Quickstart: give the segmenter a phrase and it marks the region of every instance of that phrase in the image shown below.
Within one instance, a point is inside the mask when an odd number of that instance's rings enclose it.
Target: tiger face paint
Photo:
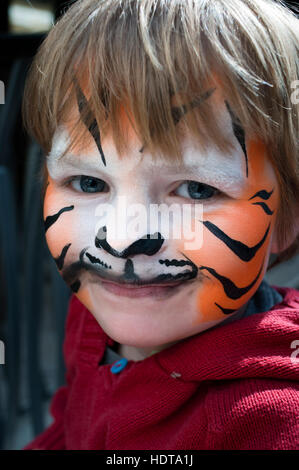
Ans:
[[[100,142],[100,133],[90,132],[90,144],[84,154],[73,151],[59,159],[68,138],[67,128],[63,127],[56,133],[47,163],[49,182],[45,195],[44,214],[47,241],[60,273],[81,301],[95,317],[107,334],[119,343],[140,348],[161,348],[215,326],[231,316],[237,316],[242,312],[262,281],[269,258],[279,200],[278,183],[264,145],[257,140],[248,137],[230,108],[218,91],[205,96],[217,109],[222,130],[232,147],[226,152],[221,152],[212,142],[203,151],[186,131],[182,140],[183,160],[180,165],[152,158],[130,127],[130,145],[125,158],[120,158],[109,135]],[[141,231],[144,235],[135,239],[113,237],[110,217],[105,218],[95,233],[97,206],[108,203],[116,209],[120,206],[122,197],[126,197],[127,205],[140,203],[147,209],[153,204],[202,205],[203,245],[197,249],[186,249],[186,239],[168,239],[159,224],[145,224]],[[129,217],[122,217],[122,225],[127,226],[130,222]]]

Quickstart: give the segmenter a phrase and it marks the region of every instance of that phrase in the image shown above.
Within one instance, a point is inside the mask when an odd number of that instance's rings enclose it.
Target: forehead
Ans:
[[[157,156],[153,156],[145,147],[141,153],[142,143],[131,128],[128,146],[124,155],[119,156],[111,135],[105,136],[102,141],[102,150],[105,156],[106,164],[104,166],[94,140],[90,137],[88,144],[84,149],[73,149],[61,158],[61,154],[67,145],[68,139],[67,129],[62,129],[56,134],[51,152],[48,158],[48,168],[51,176],[58,175],[60,170],[67,169],[76,173],[115,177],[121,179],[129,175],[139,176],[147,180],[166,177],[172,178],[201,179],[214,183],[222,183],[224,190],[227,183],[231,185],[233,181],[239,185],[243,184],[246,176],[244,157],[242,150],[233,134],[231,124],[229,128],[229,116],[226,116],[227,133],[231,140],[231,148],[224,152],[220,150],[211,142],[203,148],[187,131],[181,141],[182,150],[182,157],[180,161],[167,159]]]
[[[98,137],[93,132],[85,133],[84,142],[80,141],[71,145],[67,154],[60,159],[59,157],[69,142],[69,136],[72,123],[80,117],[78,106],[74,106],[68,123],[60,127],[54,136],[52,149],[48,158],[55,161],[55,163],[93,165],[100,165],[99,153],[101,153],[106,172],[112,171],[116,168],[132,169],[136,165],[145,168],[162,168],[166,171],[182,172],[185,168],[192,169],[200,167],[216,167],[229,165],[234,167],[239,166],[240,172],[243,165],[242,152],[233,131],[232,120],[220,91],[215,89],[202,95],[209,105],[214,108],[218,126],[221,130],[222,137],[229,146],[222,152],[212,139],[202,142],[191,135],[186,126],[185,122],[179,120],[176,124],[181,148],[181,161],[175,158],[167,157],[158,154],[152,155],[137,136],[132,123],[131,116],[121,109],[120,119],[122,127],[126,136],[126,150],[120,155],[117,150],[110,132],[102,134],[101,129],[97,129]],[[174,96],[172,109],[177,110],[177,100]],[[81,129],[85,127],[81,121]]]

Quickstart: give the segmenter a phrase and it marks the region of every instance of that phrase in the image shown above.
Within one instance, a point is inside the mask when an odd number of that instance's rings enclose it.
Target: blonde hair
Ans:
[[[88,106],[92,111],[102,132],[112,131],[116,146],[121,153],[127,143],[120,118],[124,109],[131,120],[140,139],[154,154],[158,153],[166,158],[180,158],[180,143],[172,112],[172,98],[176,96],[176,105],[179,109],[207,91],[220,78],[222,92],[248,135],[254,135],[265,143],[278,177],[281,199],[277,226],[280,246],[282,247],[292,226],[299,197],[298,118],[298,104],[292,97],[292,86],[299,77],[298,51],[299,37],[299,20],[281,2],[270,0],[77,0],[51,30],[34,60],[26,84],[23,109],[25,125],[45,151],[49,152],[53,136],[58,126],[69,116],[76,99],[77,84],[80,83],[87,92]],[[205,102],[182,116],[193,135],[203,142],[212,138],[221,148],[227,144],[222,139],[213,107]],[[84,127],[80,120],[73,126],[72,139],[78,141]],[[289,258],[299,246],[298,239],[285,254]]]

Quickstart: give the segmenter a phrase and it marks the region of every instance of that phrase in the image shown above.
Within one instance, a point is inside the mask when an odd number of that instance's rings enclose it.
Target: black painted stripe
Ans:
[[[264,200],[268,200],[270,198],[274,191],[274,189],[273,188],[271,192],[269,192],[265,190],[258,191],[255,195],[250,198],[249,200],[251,200],[257,197],[259,197],[263,199]]]
[[[215,302],[215,305],[221,310],[223,314],[228,315],[236,311],[235,309],[229,309],[221,307],[218,303]]]
[[[225,292],[228,297],[235,300],[238,299],[250,291],[250,290],[255,284],[259,278],[263,268],[263,262],[262,264],[258,274],[254,280],[247,286],[240,288],[235,285],[230,279],[217,273],[214,269],[209,267],[203,266],[198,269],[202,270],[206,270],[221,282]]]
[[[103,150],[101,145],[101,141],[100,132],[97,122],[89,106],[86,98],[77,82],[75,82],[77,97],[79,111],[81,115],[83,121],[88,130],[94,139],[102,159],[103,164],[106,166],[106,161]],[[85,108],[87,110],[87,114],[84,113]]]
[[[53,215],[49,216],[47,216],[44,222],[44,227],[46,232],[54,223],[55,223],[62,213],[70,211],[74,209],[74,208],[73,204],[72,206],[68,206],[63,208],[57,213]]]
[[[64,262],[65,257],[68,250],[71,245],[71,243],[70,243],[63,247],[63,248],[59,257],[55,258],[54,259],[59,270],[61,270],[63,268]]]
[[[108,269],[111,269],[111,266],[109,266],[104,262],[98,258],[97,258],[93,256],[87,252],[85,254],[88,259],[89,259],[92,264],[99,264],[104,267]]]
[[[246,165],[246,177],[248,177],[248,157],[246,147],[246,143],[245,132],[241,125],[241,123],[237,116],[234,114],[228,102],[226,100],[225,102],[226,106],[229,113],[232,121],[232,125],[234,134],[240,145],[243,151],[245,157]]]
[[[267,237],[270,227],[270,223],[262,239],[254,247],[250,247],[239,241],[231,238],[218,227],[214,224],[208,221],[203,221],[204,226],[219,239],[225,243],[228,248],[232,251],[242,260],[247,262],[251,260],[264,243]]]
[[[124,279],[128,281],[134,280],[138,280],[139,278],[139,277],[134,271],[134,267],[133,262],[131,259],[127,259],[125,264],[124,271]]]
[[[256,203],[252,203],[252,205],[257,205],[261,206],[264,211],[267,215],[273,215],[274,211],[271,210],[266,203],[262,202],[254,202]]]
[[[191,265],[192,267],[193,263],[192,262],[184,260],[175,260],[177,259],[170,260],[166,259],[164,260],[159,260],[160,265],[161,264],[165,264],[167,267],[171,266],[182,267],[182,266]]]
[[[199,106],[213,94],[216,89],[217,88],[212,88],[208,90],[204,93],[204,94],[198,97],[191,101],[188,105],[176,106],[172,107],[171,110],[172,118],[175,126],[176,125],[177,125],[183,116],[185,115],[191,110]],[[145,146],[144,144],[140,149],[138,152],[143,153]]]
[[[191,110],[197,107],[198,107],[212,95],[216,89],[217,88],[212,88],[208,90],[204,93],[204,94],[196,98],[187,105],[183,105],[179,107],[172,107],[171,110],[173,120],[175,125],[177,125],[181,118],[185,115]]]
[[[176,274],[177,275],[167,274],[161,274],[152,280],[152,282],[157,282],[157,283],[161,282],[161,283],[169,281],[186,280],[190,280],[195,278],[197,274],[197,270],[188,270],[190,271],[186,271]]]

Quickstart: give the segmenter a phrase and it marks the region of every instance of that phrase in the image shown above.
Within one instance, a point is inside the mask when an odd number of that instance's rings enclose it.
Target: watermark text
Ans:
[[[185,250],[197,250],[202,247],[203,241],[203,204],[149,204],[149,207],[139,203],[128,204],[125,196],[120,196],[117,205],[107,204],[100,204],[96,207],[95,214],[97,221],[95,227],[95,234],[98,238],[102,239],[106,237],[106,231],[102,227],[109,227],[109,236],[114,240],[124,240],[128,239],[134,241],[142,238],[153,239],[159,239],[162,234],[163,239],[182,240]]]
[[[299,363],[299,340],[295,340],[290,344],[291,349],[295,349],[294,350],[291,354],[291,361],[294,363]]]
[[[291,83],[291,87],[294,91],[291,94],[291,102],[294,104],[299,104],[299,80],[296,80]]]
[[[4,82],[0,80],[0,105],[3,104],[5,104],[5,87]]]
[[[4,342],[0,340],[0,365],[6,364],[5,363],[5,347]]]

